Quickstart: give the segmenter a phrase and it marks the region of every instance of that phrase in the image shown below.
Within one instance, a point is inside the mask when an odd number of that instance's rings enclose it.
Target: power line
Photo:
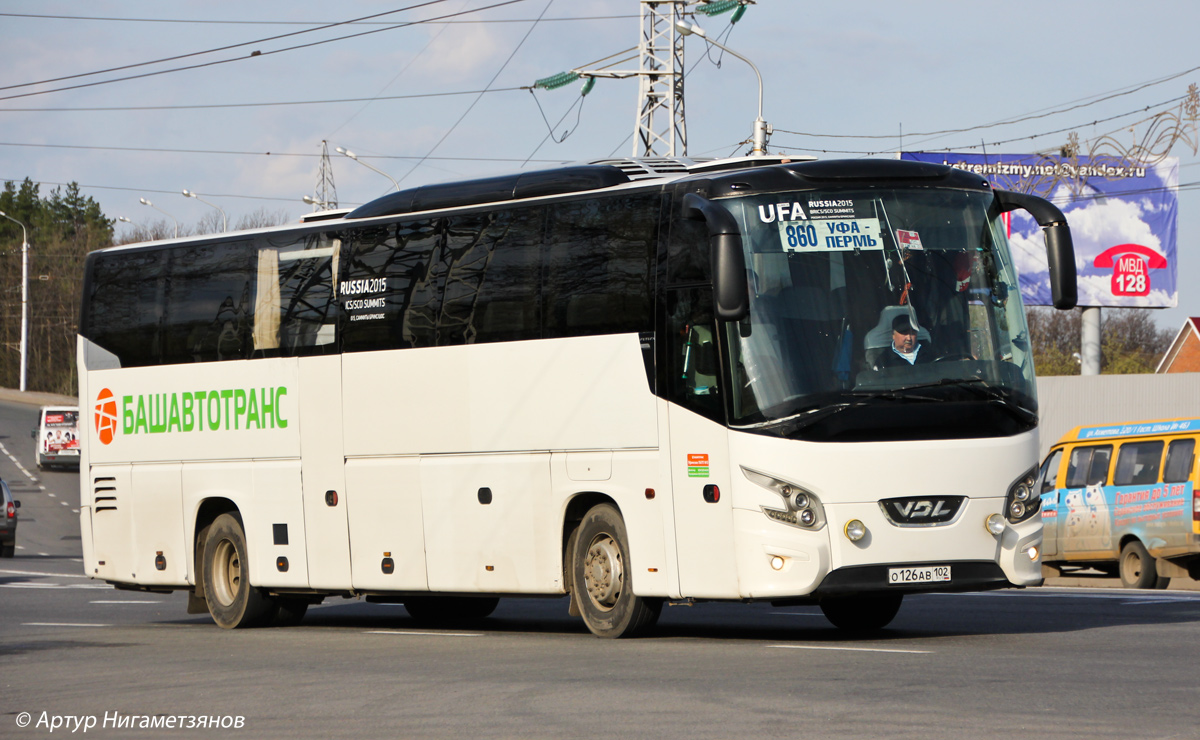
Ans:
[[[18,17],[40,19],[156,23],[166,23],[196,25],[257,25],[280,26],[294,25],[299,26],[362,25],[388,25],[388,22],[374,22],[354,20],[338,22],[322,21],[283,21],[279,20],[263,21],[237,20],[139,18],[84,16],[71,16],[13,13],[0,13],[0,17]],[[543,18],[540,22],[564,22],[637,19],[639,15],[623,15],[582,16],[551,18]],[[429,22],[444,24],[477,24],[530,23],[535,19],[472,19],[470,20],[438,20]]]
[[[71,107],[23,108],[0,108],[0,113],[9,112],[110,112],[160,110],[183,110],[272,107],[306,105],[338,104],[368,102],[383,100],[399,100],[459,96],[498,92],[511,92],[526,89],[525,86],[476,90],[360,98],[335,99],[300,101],[285,101],[250,103],[143,106]]]
[[[235,57],[112,79],[2,97],[0,101],[109,84],[119,82],[202,68],[297,50],[407,27],[423,24],[435,19],[413,21],[386,27],[269,51],[254,51],[250,55]],[[505,0],[494,4],[462,12],[438,17],[440,19],[497,8],[526,1],[524,0]],[[158,62],[147,62],[130,66],[141,66]],[[192,56],[213,52],[211,51],[187,55]],[[437,2],[445,2],[445,0],[431,0],[430,4]],[[24,83],[22,86],[41,83]],[[285,34],[277,38],[296,34]],[[249,45],[240,43],[237,47]]]
[[[0,142],[0,146],[105,151],[215,155],[259,156],[316,158],[322,155],[311,153],[255,151],[243,150],[188,149],[170,148],[130,147],[91,145],[80,145]],[[438,157],[428,156],[423,158],[441,161],[525,162],[525,158],[515,157],[508,158],[498,157],[454,157],[446,156]],[[371,155],[365,158],[405,160],[423,159],[420,155]],[[561,159],[544,159],[531,161],[551,163],[561,162]]]
[[[485,88],[472,102],[459,118],[443,135],[433,147],[429,150],[428,155],[420,160],[401,177],[398,182],[404,180],[416,170],[452,133],[471,111],[511,61],[537,26],[540,19],[548,10],[555,0],[548,0],[542,12],[529,28],[508,57],[489,81]]]
[[[1029,114],[1016,118],[964,128],[906,134],[916,137],[936,137],[949,134],[969,132],[1035,120],[1061,114],[1134,93],[1165,82],[1173,80],[1200,69],[1200,65],[1165,77],[1141,83],[1130,89],[1122,89],[1111,94],[1104,94],[1085,103],[1071,104],[1067,107]],[[896,139],[896,134],[882,135],[845,135],[790,131],[776,128],[774,132],[819,138],[863,139]],[[1156,105],[1164,105],[1184,99],[1184,95]]]
[[[83,73],[12,85],[0,86],[0,91],[56,82],[119,71],[198,56],[267,42],[327,29],[359,20],[370,19],[440,3],[447,0],[429,0],[428,2],[371,15],[349,21],[336,22],[318,27],[215,48],[203,51],[190,53]]]

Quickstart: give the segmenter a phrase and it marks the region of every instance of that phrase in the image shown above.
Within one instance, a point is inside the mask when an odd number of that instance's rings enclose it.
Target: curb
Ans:
[[[78,406],[78,401],[77,397],[39,392],[22,391],[8,388],[0,388],[0,402],[16,403],[33,406],[59,405]]]

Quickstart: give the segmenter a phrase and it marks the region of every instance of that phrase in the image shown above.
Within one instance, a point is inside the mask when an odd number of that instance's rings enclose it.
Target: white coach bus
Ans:
[[[666,601],[715,600],[818,604],[833,624],[848,630],[881,629],[895,616],[905,593],[1027,586],[1041,582],[1039,498],[1031,493],[1037,462],[1037,408],[1030,342],[1001,214],[1022,207],[1045,228],[1056,306],[1075,303],[1074,260],[1063,213],[1043,199],[993,189],[979,176],[933,164],[880,160],[794,162],[757,158],[711,162],[684,160],[613,161],[398,191],[347,213],[288,227],[117,247],[92,253],[87,261],[78,345],[80,400],[91,405],[82,460],[81,525],[86,573],[120,588],[189,591],[189,607],[227,628],[298,621],[310,605],[333,595],[402,604],[419,621],[447,623],[486,618],[501,597],[563,595],[594,634],[615,638],[648,630]]]

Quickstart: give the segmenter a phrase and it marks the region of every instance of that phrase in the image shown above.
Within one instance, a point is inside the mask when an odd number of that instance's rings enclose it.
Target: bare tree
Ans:
[[[1149,309],[1103,309],[1101,333],[1101,372],[1105,374],[1152,373],[1174,337],[1174,331],[1157,327]],[[1039,375],[1075,375],[1080,374],[1081,310],[1061,311],[1046,308],[1032,307],[1026,312],[1034,349],[1035,366]]]

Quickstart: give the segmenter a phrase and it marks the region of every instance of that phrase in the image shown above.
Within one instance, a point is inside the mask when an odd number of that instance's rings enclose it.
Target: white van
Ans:
[[[79,410],[78,406],[46,406],[41,408],[39,415],[39,427],[31,433],[35,441],[35,460],[39,470],[49,466],[79,467],[80,445],[78,424]]]

